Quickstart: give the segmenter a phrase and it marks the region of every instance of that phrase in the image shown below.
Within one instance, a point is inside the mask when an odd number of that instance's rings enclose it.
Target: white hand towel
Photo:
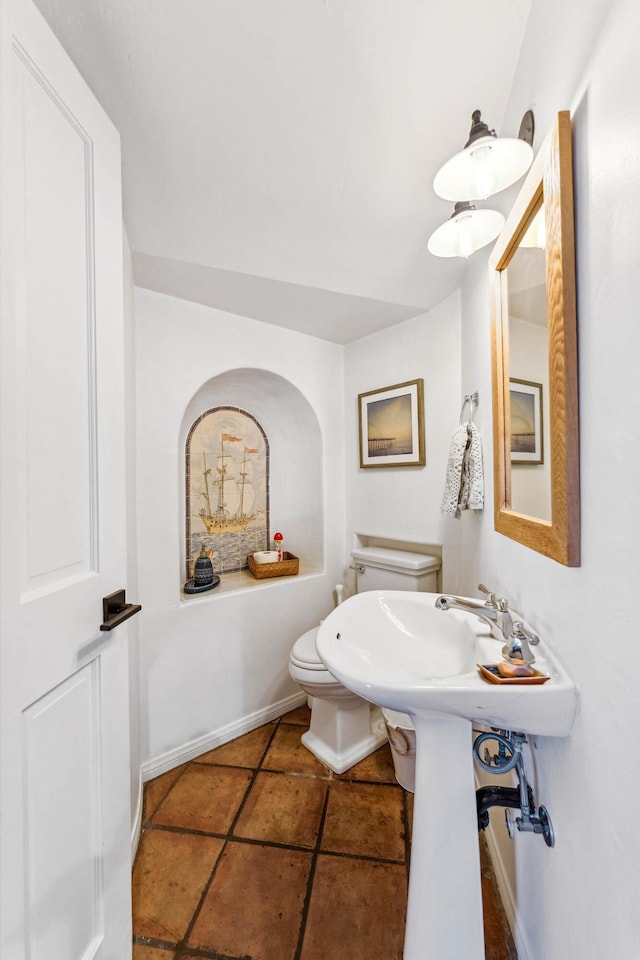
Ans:
[[[472,422],[465,422],[455,430],[451,440],[445,485],[441,505],[442,511],[459,518],[463,509],[482,509],[484,502],[484,490],[481,439],[476,427]]]
[[[444,491],[441,503],[441,510],[445,513],[460,517],[460,511],[458,506],[461,490],[464,455],[469,441],[469,436],[466,423],[457,427],[451,438]]]
[[[483,509],[484,501],[484,490],[482,448],[480,435],[474,424],[470,422],[467,424],[469,439],[465,452],[463,461],[461,494],[459,503],[460,509]]]

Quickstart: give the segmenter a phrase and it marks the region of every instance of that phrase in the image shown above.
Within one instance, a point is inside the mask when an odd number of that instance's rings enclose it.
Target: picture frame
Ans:
[[[544,463],[543,410],[543,384],[515,378],[509,378],[511,464],[539,465]]]
[[[424,380],[418,379],[358,394],[360,468],[424,466],[426,462],[424,419]]]

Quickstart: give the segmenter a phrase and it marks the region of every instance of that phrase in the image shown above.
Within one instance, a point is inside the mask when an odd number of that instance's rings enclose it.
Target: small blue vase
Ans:
[[[195,587],[203,587],[213,583],[214,576],[213,567],[211,560],[206,554],[203,546],[200,554],[195,561],[194,572]]]
[[[192,594],[205,592],[220,584],[220,577],[213,572],[213,566],[209,557],[207,556],[203,545],[194,565],[194,576],[184,584],[183,589],[185,594]]]

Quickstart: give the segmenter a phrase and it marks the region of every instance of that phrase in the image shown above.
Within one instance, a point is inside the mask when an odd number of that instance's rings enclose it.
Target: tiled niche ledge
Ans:
[[[296,575],[257,579],[247,570],[235,571],[221,575],[220,583],[209,591],[201,594],[186,594],[181,590],[180,597],[181,603],[187,604],[200,603],[214,599],[219,596],[240,591],[252,590],[277,586],[302,579],[323,575],[325,571],[321,568],[307,566],[300,561],[298,574]]]

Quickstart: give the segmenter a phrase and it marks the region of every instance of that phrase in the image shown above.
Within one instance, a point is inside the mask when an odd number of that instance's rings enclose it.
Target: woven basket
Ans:
[[[272,578],[276,577],[297,575],[299,568],[299,558],[291,553],[283,551],[283,560],[269,563],[256,563],[253,559],[253,554],[247,555],[247,564],[250,571],[256,579]]]

